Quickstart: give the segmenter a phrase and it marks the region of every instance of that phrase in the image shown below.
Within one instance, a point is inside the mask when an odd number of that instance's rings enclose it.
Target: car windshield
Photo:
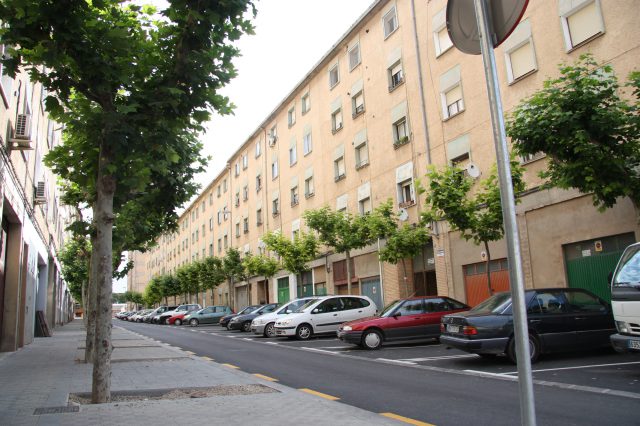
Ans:
[[[238,315],[247,314],[252,312],[261,307],[259,306],[248,306],[239,312],[238,311]]]
[[[302,312],[307,308],[312,305],[316,303],[319,299],[311,299],[295,310],[292,311],[292,313],[298,313]]]
[[[395,310],[397,307],[401,305],[404,301],[405,300],[398,300],[394,301],[390,304],[381,312],[380,317],[387,317],[391,315]]]
[[[509,292],[502,292],[494,295],[473,308],[468,312],[475,314],[479,314],[500,313],[511,304],[511,296]]]
[[[617,270],[612,282],[612,287],[634,287],[640,289],[640,245],[635,245],[635,246],[628,248],[624,253],[620,261],[620,265]]]
[[[310,302],[313,302],[319,299],[304,299],[302,300],[298,300],[291,302],[288,304],[284,306],[277,311],[278,314],[287,314],[291,313],[296,312],[303,306]]]

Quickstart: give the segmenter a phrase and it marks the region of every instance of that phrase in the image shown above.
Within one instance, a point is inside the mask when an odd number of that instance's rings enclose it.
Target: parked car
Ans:
[[[611,307],[608,303],[586,290],[575,288],[548,288],[525,290],[525,303],[527,307],[528,335],[531,363],[536,362],[541,353],[578,350],[609,346],[609,337],[615,330]],[[441,326],[441,342],[449,346],[486,357],[491,357],[505,353],[513,363],[516,359],[511,296],[508,291],[494,295],[469,311],[443,316]]]
[[[423,296],[396,300],[386,307],[379,316],[372,318],[365,318],[345,323],[340,326],[337,333],[339,339],[345,342],[354,344],[369,349],[379,349],[383,343],[401,341],[440,338],[440,324],[442,316],[455,312],[467,311],[471,308],[463,303],[447,297],[431,296]]]
[[[223,316],[234,314],[231,308],[227,306],[210,306],[197,311],[192,312],[185,316],[183,320],[185,324],[187,323],[192,326],[197,326],[201,324],[217,324]]]
[[[147,309],[138,313],[135,317],[135,322],[139,322],[140,323],[144,321],[144,317],[154,311],[154,309]]]
[[[169,310],[169,307],[165,306],[160,306],[148,314],[143,317],[143,322],[147,323],[151,323],[153,318],[157,315],[159,315]]]
[[[278,303],[273,303],[264,305],[257,309],[249,313],[238,315],[231,319],[228,324],[227,328],[231,330],[239,330],[242,332],[249,332],[251,329],[251,322],[257,317],[263,314],[270,313],[276,309],[281,305]]]
[[[252,320],[251,327],[251,331],[255,334],[262,335],[265,337],[275,337],[275,323],[277,319],[289,314],[295,312],[309,301],[317,299],[317,297],[307,297],[294,300],[280,307],[276,310],[270,313],[263,314]]]
[[[250,305],[240,310],[237,314],[233,314],[227,315],[221,318],[219,322],[220,326],[225,327],[229,329],[228,325],[232,318],[233,318],[238,315],[241,315],[249,313],[261,307],[263,305]]]
[[[325,296],[309,302],[299,309],[298,313],[293,313],[284,318],[277,320],[275,324],[276,335],[305,340],[317,334],[336,333],[340,324],[361,318],[370,317],[376,314],[377,308],[374,302],[366,296]]]
[[[178,308],[177,304],[172,306],[167,306],[159,308],[158,307],[159,311],[151,316],[150,321],[150,323],[157,324],[161,323],[160,322],[160,318],[163,314],[172,311],[176,311],[174,310]],[[162,309],[161,311],[159,310]]]
[[[139,311],[134,311],[131,315],[127,317],[127,321],[132,322],[137,322],[137,320],[138,316],[144,312],[144,310],[137,310]]]
[[[167,311],[160,315],[159,320],[158,319],[159,324],[167,324],[169,319],[176,314],[185,313],[201,309],[203,308],[198,304],[182,304],[184,305],[179,305],[176,309],[171,311]]]
[[[129,315],[130,311],[124,311],[117,313],[115,316],[117,319],[124,320],[124,318],[128,313]]]

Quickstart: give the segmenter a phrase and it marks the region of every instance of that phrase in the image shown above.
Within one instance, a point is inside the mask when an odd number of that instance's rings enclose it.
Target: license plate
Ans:
[[[457,325],[453,325],[447,324],[447,332],[454,333],[458,333],[460,329],[461,328]]]
[[[629,348],[633,349],[640,350],[640,340],[630,340],[629,343]]]

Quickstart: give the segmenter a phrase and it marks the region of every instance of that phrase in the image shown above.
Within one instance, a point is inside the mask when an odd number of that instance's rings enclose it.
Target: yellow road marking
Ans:
[[[264,375],[258,373],[254,373],[253,375],[259,378],[269,381],[273,382],[277,382],[278,380],[274,378]]]
[[[418,426],[435,426],[432,424],[428,423],[402,416],[392,413],[386,412],[388,413],[380,413],[380,415],[397,420],[413,425]]]
[[[230,364],[226,363],[221,364],[227,367],[235,369],[239,369],[240,367]]]
[[[337,397],[336,397],[326,394],[309,389],[305,388],[302,388],[298,390],[321,397],[333,401],[341,399]]]
[[[206,356],[202,356],[201,358],[208,361],[213,361],[215,360],[211,358]]]

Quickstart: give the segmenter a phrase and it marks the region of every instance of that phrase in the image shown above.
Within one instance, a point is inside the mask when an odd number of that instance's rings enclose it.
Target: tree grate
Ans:
[[[72,413],[79,412],[80,406],[60,406],[58,407],[43,407],[35,409],[33,415],[56,414],[68,413]]]

